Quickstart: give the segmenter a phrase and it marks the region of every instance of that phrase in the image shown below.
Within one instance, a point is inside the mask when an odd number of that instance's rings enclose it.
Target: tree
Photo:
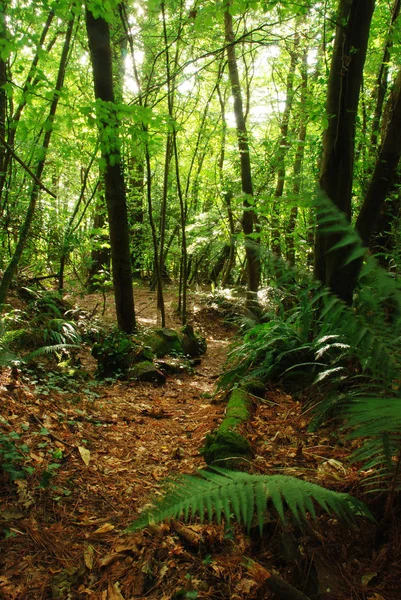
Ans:
[[[67,30],[60,60],[56,84],[54,90],[49,112],[45,126],[42,147],[33,177],[34,179],[31,190],[29,203],[27,211],[19,233],[18,241],[15,248],[14,253],[4,273],[0,286],[0,305],[4,304],[8,291],[17,268],[27,241],[31,226],[34,216],[38,198],[41,187],[40,182],[44,169],[49,148],[57,108],[64,81],[75,17],[71,15],[68,23]]]
[[[104,17],[99,15],[95,17],[91,9],[86,5],[86,23],[93,73],[94,85],[102,156],[104,167],[104,175],[105,195],[108,215],[114,290],[117,320],[119,328],[128,333],[132,332],[136,326],[134,304],[128,222],[125,185],[121,162],[119,135],[119,121],[114,98],[113,82],[112,59],[109,24]]]
[[[351,219],[351,201],[353,181],[355,135],[355,125],[371,21],[374,7],[374,0],[340,0],[337,19],[337,28],[328,84],[326,109],[329,122],[323,138],[323,151],[320,176],[320,187],[340,210],[346,214],[347,218]],[[344,274],[344,261],[347,254],[347,247],[342,246],[332,249],[340,239],[335,233],[322,236],[318,230],[315,248],[315,274],[318,279],[330,287],[334,293],[347,302],[351,304],[353,288],[351,280]]]
[[[247,304],[248,308],[257,308],[258,303],[256,295],[259,287],[261,270],[260,263],[260,248],[259,227],[253,205],[253,189],[250,154],[247,129],[245,119],[235,48],[235,38],[233,28],[233,20],[229,4],[224,14],[226,47],[229,73],[234,106],[241,170],[241,181],[243,197],[243,207],[242,224],[245,240],[245,249],[247,264],[248,286]]]

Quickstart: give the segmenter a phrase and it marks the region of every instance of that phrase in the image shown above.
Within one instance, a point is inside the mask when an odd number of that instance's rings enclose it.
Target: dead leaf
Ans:
[[[119,585],[118,582],[114,584],[109,583],[108,589],[107,600],[125,600],[119,589]]]
[[[251,591],[256,585],[255,581],[251,579],[241,579],[235,587],[236,590],[245,594],[249,594]]]
[[[90,451],[87,448],[80,446],[79,445],[78,449],[81,457],[84,463],[88,466],[90,461],[91,455]]]
[[[92,570],[94,562],[94,550],[93,546],[89,545],[85,547],[84,554],[84,560],[86,567],[90,570]]]
[[[248,566],[247,567],[248,574],[254,579],[256,583],[260,584],[262,583],[271,576],[269,572],[261,565],[257,563],[252,561],[250,565]]]
[[[385,598],[381,595],[377,593],[373,594],[375,595],[369,597],[367,600],[385,600]]]
[[[106,523],[92,533],[96,534],[94,535],[99,535],[110,532],[110,531],[114,530],[115,526],[110,523]]]
[[[363,575],[361,578],[361,582],[364,587],[366,587],[370,582],[373,578],[377,576],[377,572],[373,572]]]
[[[125,558],[125,554],[116,552],[107,555],[100,559],[99,564],[100,567],[104,567],[114,563],[115,562],[121,558],[121,559]]]

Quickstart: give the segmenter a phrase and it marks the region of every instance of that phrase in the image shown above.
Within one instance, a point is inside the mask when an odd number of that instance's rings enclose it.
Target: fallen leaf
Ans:
[[[116,552],[107,555],[100,559],[99,564],[100,567],[104,567],[114,563],[115,562],[121,558],[121,559],[125,558],[125,554]]]
[[[94,562],[94,550],[93,546],[89,545],[85,547],[84,554],[84,560],[86,567],[90,570],[92,570]]]
[[[241,579],[235,587],[236,590],[245,594],[249,594],[251,592],[252,588],[256,586],[256,584],[254,580],[250,579]]]
[[[89,464],[91,455],[89,450],[87,448],[80,446],[79,445],[78,449],[81,457],[84,463],[88,466]]]
[[[366,587],[370,582],[373,578],[377,576],[377,572],[373,572],[363,575],[361,578],[361,582],[364,587]]]
[[[107,600],[125,600],[119,589],[119,584],[117,583],[113,584],[109,583],[108,590]]]
[[[111,531],[116,527],[110,523],[106,523],[92,533],[99,535],[110,532]]]

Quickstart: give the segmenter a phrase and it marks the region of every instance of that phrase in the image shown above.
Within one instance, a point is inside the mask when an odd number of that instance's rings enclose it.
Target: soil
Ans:
[[[216,380],[223,369],[234,328],[223,320],[216,309],[205,305],[201,295],[190,295],[190,323],[207,337],[208,351],[191,373],[169,376],[165,385],[112,381],[99,384],[92,378],[96,365],[88,348],[79,358],[91,377],[69,393],[33,384],[28,378],[13,379],[7,368],[1,374],[2,431],[19,430],[29,446],[29,456],[36,468],[31,476],[11,482],[5,474],[0,482],[0,527],[6,536],[1,542],[0,569],[0,598],[6,600],[78,599],[105,600],[203,598],[236,600],[279,597],[272,594],[266,580],[279,576],[313,599],[396,600],[401,598],[401,521],[395,508],[390,528],[384,522],[378,539],[378,526],[364,522],[354,529],[324,515],[302,528],[289,524],[285,527],[270,519],[261,537],[257,529],[245,532],[240,526],[175,522],[166,522],[132,534],[125,531],[154,496],[161,496],[165,479],[206,467],[200,452],[207,434],[222,421],[225,405],[221,393],[216,393]],[[255,453],[246,466],[253,473],[294,475],[362,498],[363,478],[346,460],[350,449],[339,438],[332,426],[313,434],[306,433],[308,418],[300,402],[273,386],[262,399],[255,399],[254,415],[246,430]],[[140,326],[156,326],[155,294],[142,288],[136,290],[136,312]],[[106,323],[114,323],[113,302],[108,295],[103,315],[103,297],[95,294],[76,299],[76,303]],[[167,326],[179,327],[174,289],[167,292]],[[54,473],[43,488],[43,472]]]

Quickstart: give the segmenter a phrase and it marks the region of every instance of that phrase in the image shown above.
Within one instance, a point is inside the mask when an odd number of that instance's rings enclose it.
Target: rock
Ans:
[[[148,361],[144,361],[138,363],[134,365],[129,369],[128,374],[129,379],[135,379],[142,382],[147,382],[156,383],[161,385],[165,383],[167,377],[159,370],[156,367],[152,362]]]
[[[156,366],[162,371],[168,374],[173,375],[181,374],[184,372],[189,370],[189,364],[177,358],[167,357],[162,360],[158,358],[155,362]]]
[[[160,328],[149,334],[145,340],[146,345],[150,347],[155,356],[159,358],[169,354],[183,354],[183,349],[177,333],[175,330],[167,328]]]
[[[206,352],[207,346],[205,338],[200,335],[196,333],[191,325],[185,325],[181,330],[181,343],[184,354],[193,358],[198,357],[202,355]]]

